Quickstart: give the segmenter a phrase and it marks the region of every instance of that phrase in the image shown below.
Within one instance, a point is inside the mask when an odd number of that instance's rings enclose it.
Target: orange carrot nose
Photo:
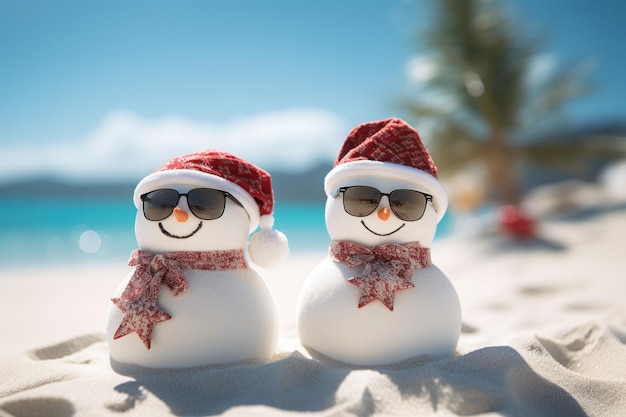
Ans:
[[[178,222],[186,222],[188,219],[188,213],[182,209],[178,207],[176,207],[173,212],[174,212],[174,215]]]
[[[383,220],[381,221],[386,221],[389,219],[391,212],[389,208],[385,207],[379,210],[377,214],[378,214],[379,219]]]

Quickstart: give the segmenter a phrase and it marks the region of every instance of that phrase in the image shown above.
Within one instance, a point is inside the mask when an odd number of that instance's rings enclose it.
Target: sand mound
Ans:
[[[309,415],[409,415],[439,413],[443,415],[582,416],[626,416],[626,316],[620,324],[587,323],[546,334],[519,334],[509,339],[507,344],[484,347],[460,356],[441,359],[417,359],[393,366],[364,369],[317,361],[298,351],[284,353],[268,364],[242,365],[234,367],[148,370],[137,368],[125,376],[114,372],[110,365],[106,343],[97,335],[85,336],[52,346],[0,359],[0,410],[11,416],[54,416],[91,415],[114,416],[127,412],[133,415],[295,415],[305,412]]]

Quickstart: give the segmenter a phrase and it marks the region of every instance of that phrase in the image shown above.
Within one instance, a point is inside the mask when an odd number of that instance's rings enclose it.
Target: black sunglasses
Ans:
[[[391,210],[400,219],[406,221],[415,221],[421,219],[425,211],[427,203],[432,200],[432,196],[428,194],[413,190],[403,189],[394,190],[390,193],[383,193],[375,188],[367,186],[353,186],[349,187],[341,187],[336,194],[343,193],[343,203],[344,209],[348,214],[358,217],[364,217],[369,215],[375,211],[379,204],[382,196],[388,196]]]
[[[177,205],[181,196],[186,196],[190,211],[197,217],[204,220],[213,220],[222,216],[225,208],[226,197],[230,197],[234,202],[241,206],[241,203],[237,200],[229,193],[221,190],[206,188],[198,188],[190,190],[188,193],[180,193],[173,189],[159,189],[144,194],[140,196],[143,203],[143,212],[146,219],[153,221],[158,221],[163,220],[170,216]]]

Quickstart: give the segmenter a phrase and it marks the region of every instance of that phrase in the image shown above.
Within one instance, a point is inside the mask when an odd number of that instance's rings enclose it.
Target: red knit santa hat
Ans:
[[[274,199],[270,174],[247,161],[226,152],[210,149],[170,159],[162,166],[139,182],[134,191],[134,204],[139,209],[142,203],[141,195],[150,191],[178,184],[183,185],[213,188],[228,192],[238,200],[249,215],[250,221],[250,234],[260,225],[262,230],[253,236],[248,246],[248,253],[255,264],[266,267],[274,266],[286,258],[288,251],[287,239],[283,233],[272,229],[274,221],[273,215]]]
[[[350,132],[340,151],[333,168],[325,177],[324,187],[327,195],[335,195],[342,182],[358,177],[369,177],[373,176],[413,182],[420,190],[432,195],[438,219],[440,221],[447,209],[448,203],[448,196],[438,177],[437,169],[427,149],[424,145],[417,131],[405,122],[397,118],[392,118],[361,124]]]

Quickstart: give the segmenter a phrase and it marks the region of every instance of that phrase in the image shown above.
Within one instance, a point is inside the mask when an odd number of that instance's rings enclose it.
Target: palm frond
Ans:
[[[544,83],[539,88],[540,93],[535,99],[534,106],[537,112],[541,114],[549,113],[553,112],[574,99],[582,97],[591,93],[596,89],[585,78],[581,77],[581,66],[572,65],[560,70],[556,72]]]
[[[517,200],[513,194],[518,190],[518,177],[515,172],[520,158],[538,163],[578,166],[582,157],[580,146],[564,145],[560,143],[517,143],[513,139],[525,124],[534,125],[547,114],[554,112],[572,99],[591,92],[588,85],[581,81],[581,72],[572,66],[554,74],[536,91],[530,90],[527,81],[533,58],[536,54],[538,42],[529,38],[517,28],[513,20],[504,13],[498,2],[487,0],[433,0],[434,13],[431,25],[424,38],[425,43],[434,53],[437,71],[427,86],[430,90],[455,99],[455,109],[445,109],[408,99],[403,106],[414,120],[430,120],[435,127],[432,131],[432,153],[442,172],[455,172],[477,162],[482,163],[488,170],[489,187],[495,190],[494,195],[507,200]]]

